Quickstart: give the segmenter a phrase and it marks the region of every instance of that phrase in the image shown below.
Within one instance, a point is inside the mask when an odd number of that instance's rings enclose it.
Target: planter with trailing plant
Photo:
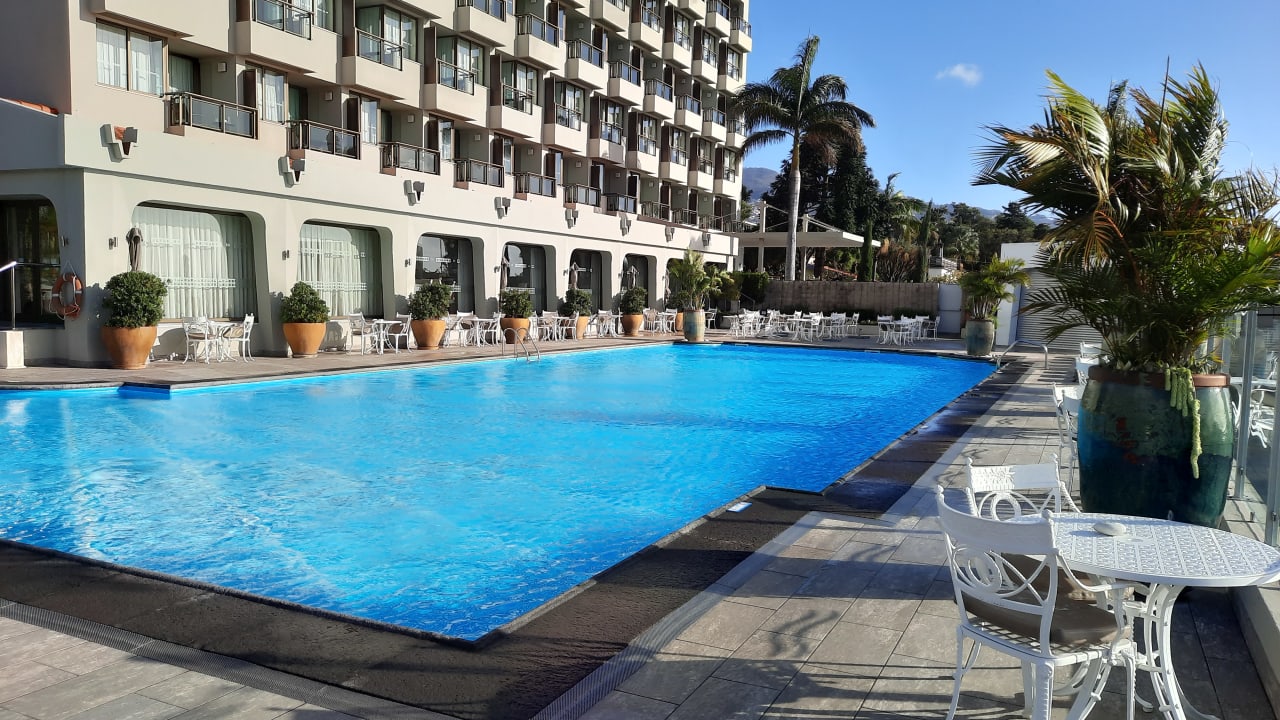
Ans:
[[[502,314],[499,324],[504,342],[515,343],[527,338],[530,325],[530,318],[533,313],[533,300],[529,291],[515,288],[509,288],[502,291],[499,301],[499,309]]]
[[[984,357],[991,355],[995,338],[995,321],[1000,303],[1017,299],[1010,288],[1014,286],[1025,286],[1029,284],[1030,278],[1023,268],[1025,264],[1021,259],[1005,259],[995,258],[985,267],[964,273],[959,279],[959,285],[963,292],[963,308],[966,314],[966,351],[969,356]]]
[[[638,336],[640,331],[643,327],[644,319],[643,313],[647,306],[647,290],[639,286],[634,286],[623,291],[619,298],[619,314],[624,336],[633,337]]]
[[[316,356],[325,335],[329,317],[329,307],[313,287],[305,282],[299,281],[291,289],[290,294],[283,298],[280,308],[280,316],[284,335],[294,358],[310,358]]]
[[[985,164],[976,182],[1009,186],[1027,194],[1021,203],[1030,212],[1050,212],[1058,222],[1044,239],[1039,262],[1047,285],[1036,289],[1024,311],[1049,313],[1055,318],[1046,335],[1051,340],[1074,327],[1093,327],[1105,341],[1100,363],[1091,369],[1077,420],[1081,498],[1086,511],[1140,515],[1217,526],[1224,508],[1234,449],[1235,422],[1227,376],[1219,373],[1220,361],[1205,345],[1239,312],[1280,304],[1280,237],[1270,219],[1280,201],[1274,181],[1252,171],[1233,177],[1222,176],[1219,161],[1228,129],[1217,94],[1204,68],[1196,67],[1185,81],[1167,80],[1154,96],[1122,85],[1113,86],[1104,106],[1090,100],[1050,73],[1051,94],[1045,123],[1022,130],[992,127],[996,142],[981,152]]]
[[[690,248],[685,251],[684,257],[674,261],[669,265],[668,273],[674,287],[678,289],[675,295],[678,299],[682,312],[679,321],[685,340],[689,342],[702,342],[705,338],[705,313],[703,309],[710,293],[717,292],[722,285],[725,273],[716,266],[706,264],[702,254]]]
[[[439,347],[443,339],[447,324],[443,318],[447,314],[453,291],[451,287],[440,283],[428,283],[419,287],[408,299],[408,308],[411,318],[410,326],[419,349],[434,349]]]
[[[104,288],[103,306],[109,316],[101,331],[101,336],[114,369],[143,369],[156,342],[158,322],[162,319],[167,286],[164,281],[152,274],[139,271],[131,271],[118,274],[109,279]]]
[[[558,309],[559,315],[563,317],[572,317],[576,312],[577,318],[574,333],[575,339],[582,339],[590,322],[592,312],[591,295],[587,290],[570,288],[566,292],[565,297]]]

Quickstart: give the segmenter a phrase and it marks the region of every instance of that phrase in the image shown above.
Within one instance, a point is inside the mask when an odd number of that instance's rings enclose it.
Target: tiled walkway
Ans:
[[[954,655],[955,612],[928,488],[934,480],[955,481],[964,453],[980,464],[1041,462],[1057,449],[1048,384],[1064,372],[1041,372],[1039,362],[880,522],[814,513],[794,526],[693,601],[642,636],[628,649],[540,714],[539,718],[609,720],[915,718],[943,716],[949,701]],[[169,664],[53,630],[57,622],[27,623],[0,617],[0,719],[248,718],[310,720],[443,717],[214,657],[205,662],[191,654]],[[1176,654],[1180,676],[1194,704],[1227,720],[1274,720],[1225,593],[1188,592],[1178,605]],[[981,669],[967,676],[961,714],[970,718],[1020,718],[1021,675],[997,653],[985,653]],[[1123,695],[1108,692],[1092,717],[1122,717]]]

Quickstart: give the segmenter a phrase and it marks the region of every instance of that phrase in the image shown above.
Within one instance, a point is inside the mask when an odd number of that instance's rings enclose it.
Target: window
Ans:
[[[726,68],[726,74],[733,79],[740,79],[742,75],[741,69],[742,59],[742,54],[735,50],[730,49],[727,51]]]
[[[442,120],[438,121],[439,131],[439,147],[440,157],[442,161],[452,161],[454,158],[453,147],[454,149],[454,130],[452,120]]]
[[[260,67],[248,66],[249,69],[255,72],[257,88],[257,109],[261,120],[277,122],[284,122],[286,118],[286,100],[288,96],[285,74],[276,71]]]
[[[467,238],[427,235],[423,235],[418,239],[415,275],[415,283],[419,285],[436,282],[451,286],[456,290],[450,304],[449,312],[474,312],[474,285],[471,241]]]
[[[334,28],[333,0],[293,0],[292,5],[312,13],[311,24],[332,31]]]
[[[311,223],[305,223],[301,230],[298,279],[311,284],[328,304],[332,315],[342,315],[359,312],[372,316],[382,315],[380,242],[376,230]]]
[[[672,38],[674,43],[679,46],[686,49],[692,49],[691,22],[689,18],[678,13],[674,15],[673,32]]]
[[[291,85],[288,89],[288,100],[287,113],[289,121],[301,121],[307,119],[306,106],[307,108],[307,96],[306,89],[301,87]]]
[[[538,73],[534,68],[519,62],[507,61],[501,65],[503,92],[503,103],[507,106],[531,114],[537,99]]]
[[[686,149],[687,147],[687,134],[684,130],[673,128],[670,131],[670,151],[664,160],[682,165],[687,163]]]
[[[168,92],[182,92],[199,93],[199,86],[198,61],[192,58],[170,53],[169,58],[169,73]]]
[[[97,51],[98,83],[158,95],[164,93],[164,85],[162,81],[163,55],[163,40],[135,31],[101,23],[97,24]]]
[[[0,266],[14,260],[29,264],[12,269],[16,304],[16,321],[30,323],[58,321],[50,305],[52,288],[60,272],[60,242],[55,208],[48,200],[9,200],[0,202]],[[10,281],[9,273],[0,276],[0,317],[4,318],[6,330],[11,311]]]
[[[586,90],[566,82],[557,82],[555,88],[557,110],[556,119],[557,123],[575,129],[580,126],[586,103]]]
[[[357,11],[357,21],[359,52],[361,56],[391,67],[401,68],[401,59],[417,60],[416,50],[417,22],[414,18],[383,6],[360,7]]]
[[[456,66],[462,72],[470,75],[476,84],[488,87],[486,64],[485,59],[488,54],[486,48],[463,38],[455,37],[441,38],[438,45],[439,59]]]
[[[363,143],[374,144],[379,143],[379,113],[377,99],[358,97],[359,109],[360,136]]]
[[[142,205],[135,209],[131,223],[142,231],[142,266],[168,283],[169,291],[165,297],[164,318],[176,318],[198,315],[213,317],[241,317],[256,308],[252,233],[248,219],[241,215],[158,206]]]
[[[600,137],[612,143],[623,144],[623,132],[624,112],[621,104],[606,100],[600,103],[600,118],[601,124]]]
[[[644,115],[640,115],[637,122],[637,131],[638,135],[637,150],[644,153],[652,155],[657,155],[658,151],[658,123],[656,119],[650,116]]]
[[[508,264],[508,288],[525,288],[531,291],[535,311],[547,310],[546,295],[545,249],[541,246],[511,243],[507,243],[504,250],[504,257]]]

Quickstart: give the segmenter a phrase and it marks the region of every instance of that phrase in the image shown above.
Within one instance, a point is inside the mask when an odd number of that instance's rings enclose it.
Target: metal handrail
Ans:
[[[1004,357],[1017,345],[1022,344],[1038,347],[1044,352],[1044,369],[1048,370],[1049,353],[1049,349],[1048,345],[1038,341],[1025,339],[1017,339],[1012,343],[1006,347],[1002,353],[996,357],[996,363],[998,368],[1002,366]]]
[[[16,274],[15,270],[19,263],[16,261],[12,261],[0,267],[0,274],[9,270],[11,279],[10,286],[11,324],[11,330],[16,330],[16,310],[17,306],[16,295]]]

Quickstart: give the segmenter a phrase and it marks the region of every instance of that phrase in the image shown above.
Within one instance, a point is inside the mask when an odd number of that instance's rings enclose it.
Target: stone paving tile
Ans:
[[[182,669],[143,658],[133,656],[91,672],[16,698],[2,704],[5,708],[43,720],[64,720],[76,714],[123,696],[182,672]]]
[[[778,696],[764,716],[767,720],[815,720],[819,718],[850,718],[859,708],[875,682],[874,678],[842,673],[829,667],[805,664],[801,666],[795,678]]]
[[[807,579],[794,594],[799,597],[856,598],[869,586],[876,572],[872,570],[851,570],[847,562],[831,562],[824,566],[812,577]]]
[[[896,653],[900,655],[932,660],[945,663],[954,662],[956,655],[956,636],[957,616],[948,618],[931,615],[920,614],[912,619],[896,649]]]
[[[896,715],[917,718],[944,717],[949,707],[953,688],[953,665],[925,662],[917,658],[895,655],[888,659],[856,716],[858,718],[877,718]],[[960,706],[963,711],[958,717],[1006,718],[1012,720],[1021,716],[1021,708],[1008,703],[1009,697],[990,697],[962,692]]]
[[[1257,717],[1258,709],[1267,705],[1268,699],[1252,662],[1244,661],[1220,660],[1209,667],[1222,715],[1222,720],[1240,720]]]
[[[926,536],[914,536],[906,538],[890,558],[896,562],[908,562],[938,566],[946,562],[946,547],[941,535],[930,535]]]
[[[239,720],[271,720],[288,711],[298,708],[303,702],[269,692],[253,688],[244,687],[176,716],[180,720],[222,720],[226,718],[235,718]]]
[[[897,630],[906,630],[915,616],[921,604],[923,596],[906,593],[892,592],[878,592],[873,596],[861,597],[855,600],[850,608],[845,614],[844,619],[858,624]],[[951,618],[955,617],[954,604],[951,609]]]
[[[922,595],[930,588],[940,570],[939,566],[908,563],[890,562],[882,567],[873,579],[869,590],[873,589],[880,592],[901,592]]]
[[[789,599],[767,620],[762,624],[761,629],[777,633],[783,633],[821,640],[841,618],[851,605],[848,600],[829,598],[811,598],[804,597]]]
[[[128,652],[92,643],[85,643],[41,656],[38,662],[69,672],[77,674],[86,674],[92,671],[121,660],[130,656]]]
[[[713,717],[719,720],[756,720],[760,718],[779,694],[779,690],[714,678],[709,679],[669,716],[669,720],[706,720]]]
[[[666,645],[656,656],[620,685],[619,689],[627,693],[666,702],[674,705],[683,702],[708,678],[712,675],[731,651],[716,647],[675,640]]]
[[[83,644],[83,640],[51,630],[33,627],[29,632],[13,635],[0,641],[0,669],[16,663],[35,659],[48,654]]]
[[[0,703],[35,691],[75,677],[72,673],[35,662],[27,662],[6,667],[0,675]]]
[[[579,718],[579,720],[666,720],[678,705],[616,691],[610,693],[600,702]]]
[[[306,704],[278,716],[277,720],[359,720],[350,715],[314,705]]]
[[[731,601],[776,610],[810,580],[805,577],[769,571],[761,571],[748,580],[727,598]]]
[[[772,610],[735,603],[722,602],[714,606],[681,633],[677,638],[689,642],[734,651],[764,623],[774,614]]]
[[[831,559],[833,551],[825,549],[799,546],[792,545],[786,548],[772,561],[763,569],[766,571],[808,577],[816,573],[827,560]]]
[[[836,550],[846,543],[848,539],[848,531],[843,528],[827,527],[819,526],[809,530],[800,538],[795,541],[794,545],[832,551]]]
[[[810,664],[828,667],[843,673],[869,677],[876,677],[900,640],[903,633],[898,631],[846,622],[841,622],[835,626],[809,658]]]
[[[762,631],[755,634],[716,669],[714,677],[742,683],[781,690],[790,683],[800,668],[819,643],[818,639]]]
[[[188,709],[197,707],[243,687],[238,683],[199,673],[188,671],[136,691],[141,695],[173,705]]]
[[[166,720],[182,713],[184,709],[135,694],[128,694],[72,716],[69,720]]]

